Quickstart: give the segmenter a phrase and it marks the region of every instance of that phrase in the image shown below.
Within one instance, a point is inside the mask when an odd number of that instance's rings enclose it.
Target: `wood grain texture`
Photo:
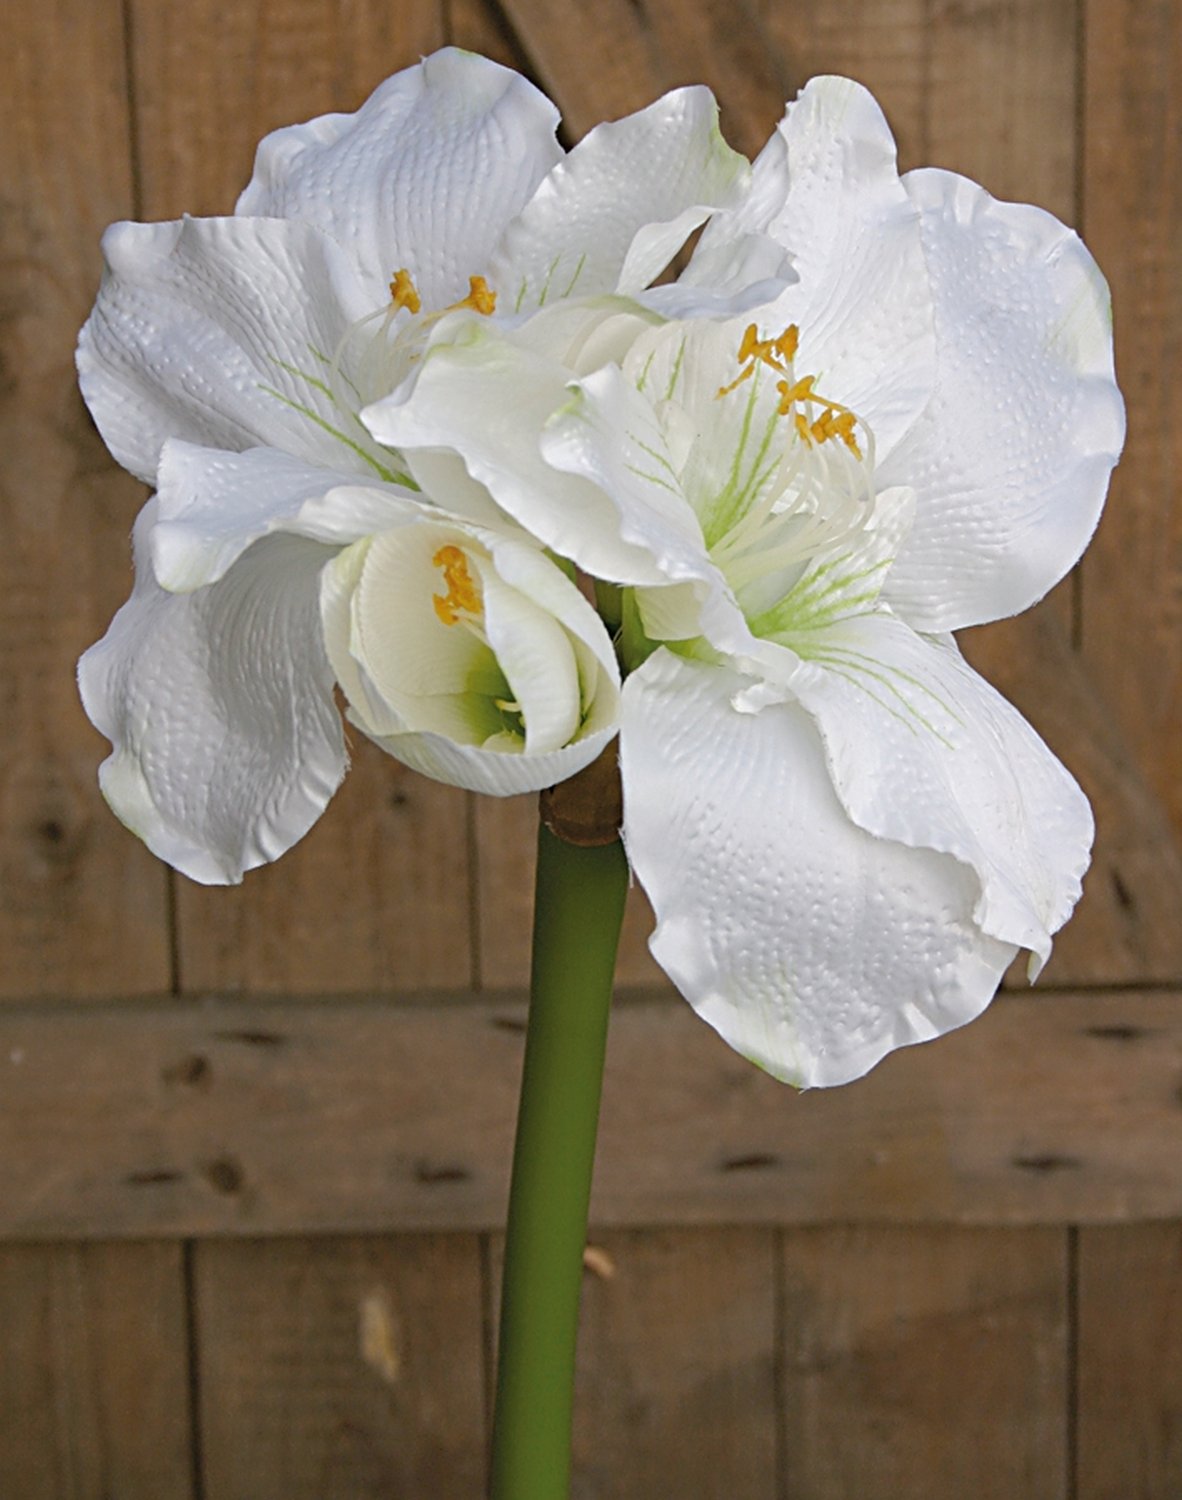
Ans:
[[[925,143],[928,164],[956,170],[982,183],[994,197],[1037,204],[1070,224],[1076,221],[1077,0],[1027,0],[1014,4],[999,4],[994,0],[931,0],[925,37],[929,57],[924,71]]]
[[[963,1495],[979,1500],[1065,1500],[1067,1493],[1067,1290],[1065,1233],[1054,1230],[917,1230],[856,1228],[792,1232],[785,1236],[784,1289],[786,1493],[814,1500],[940,1500]]]
[[[1079,1317],[1078,1350],[1079,1500],[1173,1500],[1182,1479],[1182,1227],[1175,1224],[1094,1228],[1080,1231],[1078,1279]]]
[[[186,1326],[180,1245],[90,1244],[66,1246],[4,1246],[0,1257],[0,1495],[25,1500],[192,1500]]]
[[[147,993],[169,985],[166,872],[113,820],[98,795],[95,771],[108,746],[85,722],[74,681],[75,659],[100,635],[125,592],[130,527],[142,492],[109,461],[76,391],[72,349],[97,287],[101,268],[98,237],[109,222],[132,212],[132,181],[123,30],[118,0],[56,0],[50,4],[23,4],[6,11],[4,85],[0,93],[0,513],[5,541],[0,553],[0,691],[4,728],[0,765],[0,996]]]
[[[484,1492],[484,1419],[481,1380],[482,1317],[479,1248],[471,1236],[379,1240],[337,1239],[272,1243],[210,1243],[198,1247],[195,1278],[199,1321],[202,1436],[205,1500],[419,1500],[426,1495],[475,1500]]]
[[[1087,105],[1084,121],[1084,236],[1109,279],[1113,295],[1118,373],[1128,406],[1129,436],[1104,520],[1083,566],[1083,648],[1089,671],[1108,698],[1137,760],[1168,810],[1176,833],[1182,836],[1182,783],[1178,747],[1182,734],[1182,510],[1177,479],[1182,466],[1182,20],[1176,0],[1089,0],[1085,14]]]
[[[521,1050],[523,1007],[507,1000],[395,1008],[358,1002],[237,1004],[4,1014],[0,1019],[4,1085],[0,1125],[0,1236],[35,1237],[306,1233],[376,1229],[484,1229],[503,1222]],[[679,1001],[622,1003],[612,1019],[593,1209],[600,1225],[724,1223],[946,1222],[992,1224],[1110,1222],[1182,1216],[1181,1008],[1178,993],[1005,997],[974,1025],[937,1043],[896,1053],[854,1088],[795,1094],[736,1056]]]
[[[723,131],[735,147],[750,154],[763,145],[771,126],[782,112],[789,82],[751,0],[689,0],[675,6],[656,0],[505,0],[504,10],[541,83],[560,106],[569,138],[576,141],[597,123],[644,107],[675,86],[704,83],[712,88],[720,101]]]
[[[778,1244],[775,1231],[729,1228],[628,1231],[600,1229],[591,1224],[583,1278],[576,1374],[571,1500],[629,1500],[640,1496],[699,1500],[778,1500],[776,1378]],[[495,1332],[503,1249],[502,1237],[494,1236],[491,1251],[488,1322]]]
[[[1091,801],[1097,826],[1092,862],[1076,914],[1056,939],[1055,950],[1045,972],[1047,981],[1058,985],[1135,983],[1149,980],[1175,982],[1182,974],[1182,927],[1175,916],[1182,907],[1182,856],[1161,803],[1139,771],[1117,722],[1067,638],[1060,611],[1041,607],[1029,615],[965,633],[961,643],[969,660],[1017,706],[1075,774]]]
[[[926,160],[927,103],[925,94],[929,16],[927,0],[834,0],[811,11],[806,17],[791,0],[762,0],[763,17],[791,84],[785,98],[792,97],[813,75],[836,74],[856,79],[870,89],[884,109],[898,143],[901,165],[912,168]]]
[[[475,818],[479,904],[480,982],[487,988],[524,987],[529,981],[538,813],[538,798],[530,796],[506,799],[478,798],[475,807]],[[654,922],[647,899],[639,886],[634,883],[628,894],[616,970],[618,986],[661,986],[667,981],[646,947]]]
[[[322,993],[469,983],[471,972],[467,811],[464,794],[410,774],[357,736],[349,778],[312,834],[275,866],[252,874],[235,892],[205,889],[178,879],[179,960],[181,988]],[[330,0],[204,0],[183,8],[140,3],[132,7],[138,136],[146,217],[229,212],[250,174],[255,144],[268,130],[332,110],[355,109],[384,77],[439,46],[444,36],[439,0],[416,0],[397,9],[369,0],[342,5]]]
[[[775,1383],[775,1239],[772,1231],[732,1229],[600,1233],[591,1228],[592,1263],[584,1278],[576,1384],[573,1500],[625,1500],[632,1496],[677,1496],[681,1500],[774,1500],[777,1494]]]

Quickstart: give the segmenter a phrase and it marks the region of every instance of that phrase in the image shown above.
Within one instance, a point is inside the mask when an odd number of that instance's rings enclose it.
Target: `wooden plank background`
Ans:
[[[792,93],[815,72],[848,72],[875,90],[896,129],[903,162],[966,170],[998,195],[1039,202],[1082,229],[1112,282],[1131,437],[1102,528],[1082,567],[1028,618],[969,634],[966,649],[1049,737],[1094,798],[1100,835],[1084,902],[1035,995],[1005,995],[982,1022],[943,1043],[891,1058],[862,1085],[798,1098],[745,1067],[668,994],[645,949],[646,915],[637,896],[628,916],[611,1053],[578,1371],[576,1499],[941,1500],[1162,1500],[1182,1494],[1182,533],[1182,23],[1178,0],[830,0],[812,10],[761,0],[9,0],[0,85],[0,583],[3,719],[0,789],[0,1496],[20,1500],[361,1500],[482,1493],[499,1244],[528,946],[533,806],[465,799],[360,746],[346,787],[298,850],[229,893],[171,877],[105,811],[93,775],[105,749],[77,706],[72,667],[128,591],[128,530],[143,493],[108,461],[74,389],[71,347],[98,285],[98,234],[111,219],[228,211],[249,173],[255,141],[269,128],[357,103],[386,74],[451,40],[526,70],[563,108],[566,141],[684,81],[712,85],[733,144],[757,151]]]

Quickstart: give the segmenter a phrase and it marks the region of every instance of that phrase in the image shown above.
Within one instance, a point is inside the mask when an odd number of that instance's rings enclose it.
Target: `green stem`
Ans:
[[[627,866],[621,843],[587,849],[560,841],[543,826],[539,833],[531,992],[505,1251],[491,1479],[491,1500],[565,1500],[569,1494],[574,1368],[580,1289],[613,973],[627,885]]]

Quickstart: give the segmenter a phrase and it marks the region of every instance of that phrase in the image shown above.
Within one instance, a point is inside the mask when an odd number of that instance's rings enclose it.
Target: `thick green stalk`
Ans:
[[[570,1476],[574,1363],[582,1269],[612,983],[627,884],[627,865],[620,842],[585,849],[562,841],[541,826],[539,838],[530,1005],[505,1250],[491,1485],[492,1500],[568,1500]]]

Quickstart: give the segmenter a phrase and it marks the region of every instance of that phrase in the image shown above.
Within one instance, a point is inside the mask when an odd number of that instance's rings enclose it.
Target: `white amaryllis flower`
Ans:
[[[761,222],[790,254],[799,279],[752,320],[669,322],[641,331],[613,363],[560,367],[532,319],[509,331],[474,325],[436,331],[412,379],[362,414],[371,434],[405,452],[452,453],[518,524],[598,578],[620,586],[621,645],[626,667],[620,746],[627,853],[657,912],[653,953],[694,1006],[732,1045],[775,1075],[799,1085],[838,1084],[862,1074],[890,1049],[958,1027],[983,1009],[1016,952],[1030,949],[1034,975],[1078,897],[1093,834],[1090,810],[1078,787],[1022,718],[964,663],[948,631],[1019,612],[1070,570],[1092,534],[1123,436],[1105,283],[1077,236],[1039,209],[996,202],[975,184],[943,171],[897,175],[893,139],[873,99],[853,82],[818,78],[805,89],[754,168]],[[515,389],[521,421],[494,421],[499,389]]]
[[[663,312],[717,314],[763,300],[789,276],[746,161],[724,144],[708,90],[678,89],[642,112],[593,131],[568,155],[555,143],[555,107],[521,77],[488,61],[450,48],[386,82],[355,115],[331,115],[267,136],[234,217],[113,226],[105,238],[106,276],[77,353],[83,394],[114,457],[158,491],[136,527],[136,589],[105,638],[82,659],[79,677],[86,710],[115,746],[100,774],[111,806],[160,855],[199,881],[227,882],[289,848],[317,818],[345,771],[345,744],[332,697],[335,680],[356,723],[398,757],[435,776],[499,794],[548,786],[591,760],[615,730],[619,677],[607,632],[563,570],[452,456],[419,451],[410,459],[368,432],[358,414],[414,371],[428,337],[539,315],[551,357],[615,358]],[[692,230],[714,214],[719,227],[676,285],[645,292]],[[504,387],[493,420],[509,424],[517,414],[518,391]]]

